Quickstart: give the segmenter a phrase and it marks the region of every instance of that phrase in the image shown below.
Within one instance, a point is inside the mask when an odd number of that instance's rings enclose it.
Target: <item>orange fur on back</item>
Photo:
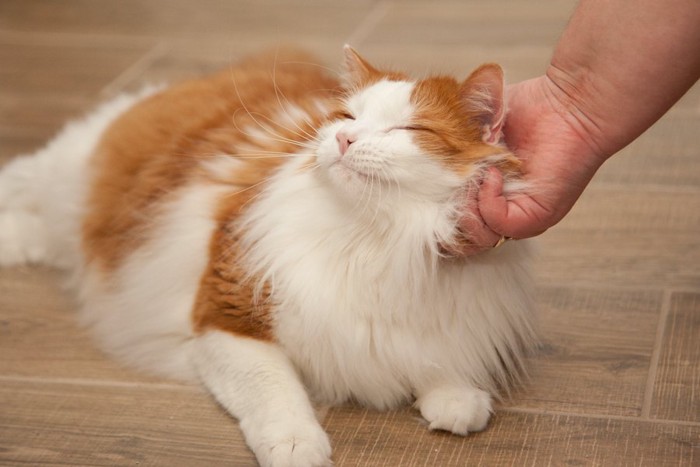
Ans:
[[[312,138],[333,98],[337,96],[338,82],[312,63],[313,59],[301,52],[287,51],[255,57],[212,76],[179,84],[140,102],[118,119],[104,135],[93,160],[94,181],[90,191],[87,213],[83,227],[83,245],[87,260],[107,274],[117,269],[128,254],[146,242],[164,206],[186,185],[199,182],[231,185],[232,191],[219,203],[217,217],[218,227],[210,246],[210,262],[202,282],[193,317],[197,331],[211,326],[267,340],[271,334],[263,308],[253,310],[252,291],[243,281],[243,272],[231,267],[229,260],[236,252],[235,236],[225,233],[230,220],[238,216],[249,200],[258,192],[260,185],[285,159],[284,155],[300,151],[300,144]],[[234,173],[213,175],[200,167],[201,163],[221,156],[235,158],[239,162]],[[293,116],[283,114],[286,105],[304,111],[304,119],[291,122]]]
[[[201,281],[192,316],[195,331],[201,332],[211,327],[264,340],[272,340],[267,289],[256,301],[254,287],[234,259],[239,253],[238,236],[231,229],[231,221],[239,217],[273,171],[315,137],[316,129],[328,118],[338,118],[343,114],[340,82],[315,65],[312,57],[297,51],[280,51],[253,57],[217,74],[179,84],[142,101],[124,114],[105,132],[92,161],[93,179],[83,229],[83,246],[87,261],[107,275],[117,270],[129,253],[147,243],[165,208],[188,185],[199,183],[228,185],[232,188],[215,207],[217,226],[210,244],[209,261]],[[479,120],[464,100],[464,88],[469,86],[469,79],[461,83],[452,78],[439,76],[418,81],[412,95],[414,140],[424,151],[458,174],[466,174],[475,162],[502,152],[498,147],[484,143]],[[355,92],[380,80],[398,81],[409,80],[405,74],[377,70],[351,50],[346,61],[346,91]],[[513,155],[505,155],[497,164],[506,174],[519,171],[519,162]],[[235,160],[235,170],[217,170],[217,164],[222,158]],[[206,165],[211,160],[214,170],[207,170]]]

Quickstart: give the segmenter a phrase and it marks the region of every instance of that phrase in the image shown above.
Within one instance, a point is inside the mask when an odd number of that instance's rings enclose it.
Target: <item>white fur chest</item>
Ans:
[[[442,227],[444,214],[437,208],[411,206],[410,211],[393,214],[402,221],[360,225],[357,218],[347,214],[309,174],[303,174],[276,185],[252,209],[245,224],[250,245],[249,266],[273,287],[277,339],[300,371],[313,396],[325,402],[337,403],[350,399],[381,408],[394,406],[410,398],[426,380],[434,384],[436,378],[465,381],[478,386],[489,386],[500,359],[515,338],[518,313],[530,306],[525,283],[528,274],[519,265],[520,245],[510,245],[497,253],[466,263],[441,261],[429,246],[435,243],[435,229]]]

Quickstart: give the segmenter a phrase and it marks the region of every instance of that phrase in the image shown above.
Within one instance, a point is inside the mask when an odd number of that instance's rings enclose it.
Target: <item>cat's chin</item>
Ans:
[[[361,172],[345,164],[342,160],[339,160],[327,168],[327,176],[330,182],[336,190],[346,195],[350,195],[355,199],[364,192],[369,192],[374,184],[380,183],[379,179],[370,175]]]

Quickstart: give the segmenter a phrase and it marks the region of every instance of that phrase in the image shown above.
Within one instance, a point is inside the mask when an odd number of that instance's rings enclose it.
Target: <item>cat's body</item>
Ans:
[[[264,465],[324,465],[331,460],[328,439],[315,418],[310,401],[335,404],[351,400],[377,408],[390,408],[413,399],[431,427],[463,434],[485,428],[491,411],[490,396],[520,368],[522,353],[533,341],[527,246],[520,241],[468,259],[446,258],[443,247],[462,240],[457,224],[467,190],[488,164],[514,174],[517,162],[497,141],[504,113],[499,99],[500,73],[488,65],[461,84],[443,77],[414,82],[401,75],[379,72],[347,50],[347,97],[339,100],[340,84],[296,53],[254,59],[218,75],[190,82],[154,94],[119,98],[71,127],[37,155],[12,161],[0,174],[0,265],[39,260],[75,271],[84,320],[107,351],[136,366],[185,379],[200,379],[227,410],[238,418],[248,443]]]

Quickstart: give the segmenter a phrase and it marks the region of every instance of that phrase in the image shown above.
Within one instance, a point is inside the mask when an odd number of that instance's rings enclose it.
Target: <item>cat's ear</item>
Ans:
[[[505,94],[505,87],[503,71],[498,64],[485,64],[476,69],[462,84],[460,90],[461,96],[467,107],[468,111],[479,119],[482,129],[482,140],[487,143],[496,145],[502,138],[502,131],[505,121],[506,111],[504,98]]]
[[[344,82],[346,86],[351,88],[360,87],[364,84],[372,80],[379,72],[373,67],[363,58],[349,45],[344,45]]]

